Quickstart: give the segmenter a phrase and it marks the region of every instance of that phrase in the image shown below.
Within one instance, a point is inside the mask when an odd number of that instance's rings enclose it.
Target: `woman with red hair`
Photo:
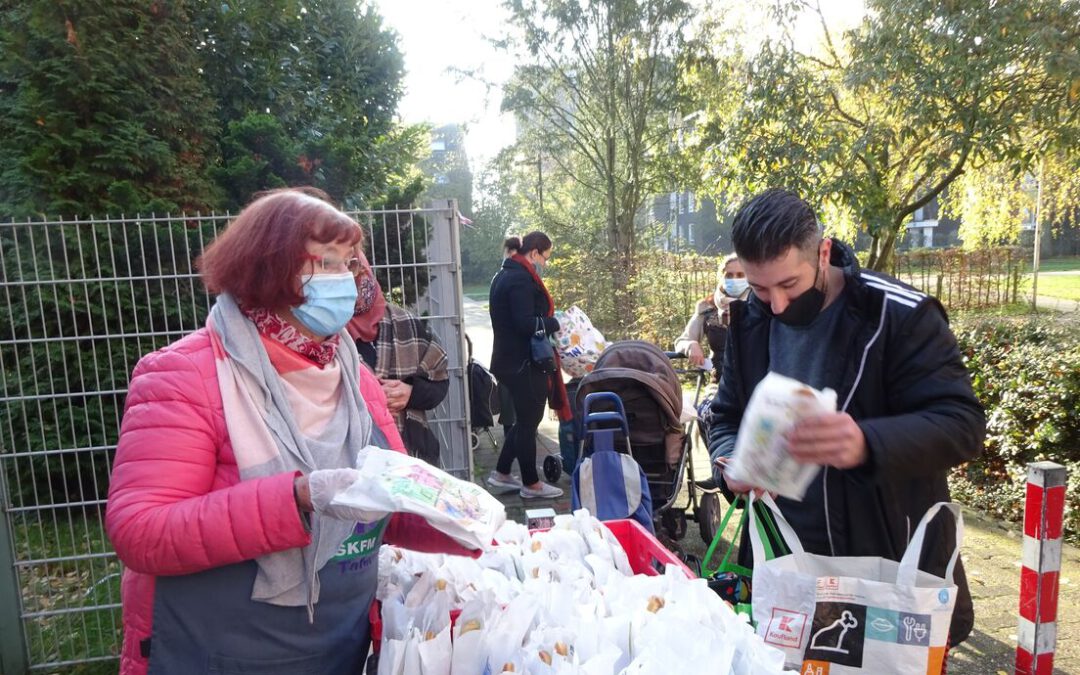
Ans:
[[[361,524],[328,504],[335,492],[357,480],[357,452],[368,444],[404,451],[377,378],[361,365],[353,342],[342,329],[353,316],[362,229],[314,189],[286,189],[264,194],[243,210],[197,261],[205,286],[217,296],[205,327],[141,359],[132,375],[113,469],[106,518],[106,530],[125,568],[122,585],[124,628],[121,673],[172,672],[361,673],[369,642],[368,610],[375,593],[379,547],[383,540],[426,551],[465,552],[418,518],[400,514]]]

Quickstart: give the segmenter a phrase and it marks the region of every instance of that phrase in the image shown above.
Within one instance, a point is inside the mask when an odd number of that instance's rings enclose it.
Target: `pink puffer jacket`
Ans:
[[[227,431],[210,338],[203,328],[169,346],[142,358],[133,372],[112,473],[106,515],[106,531],[123,565],[122,594],[124,636],[120,672],[124,675],[142,675],[149,662],[140,654],[140,642],[150,637],[155,576],[190,574],[255,558],[268,553],[307,545],[310,541],[294,501],[294,472],[241,482]],[[470,554],[419,518],[398,513],[389,522],[383,541],[418,550]],[[405,452],[378,379],[362,365],[359,379],[362,398],[393,449]]]

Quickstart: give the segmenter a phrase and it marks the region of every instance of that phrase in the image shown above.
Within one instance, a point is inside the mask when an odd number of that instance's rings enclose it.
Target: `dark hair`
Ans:
[[[306,243],[311,239],[322,243],[344,242],[359,250],[364,235],[359,224],[333,206],[324,192],[313,188],[285,188],[259,194],[201,254],[195,262],[207,290],[214,294],[229,293],[240,305],[251,308],[272,309],[297,306],[304,301],[297,279],[305,263]]]
[[[552,247],[552,241],[543,231],[533,231],[524,236],[521,241],[520,252],[525,255],[534,250],[542,253]]]
[[[510,236],[505,239],[503,246],[505,252],[509,254],[517,253],[521,248],[522,245],[520,236]]]
[[[812,258],[814,248],[821,237],[820,227],[812,208],[794,192],[778,188],[771,188],[753,197],[739,208],[732,223],[732,238],[735,250],[739,258],[750,263],[761,263],[773,260],[785,254],[790,247],[795,246],[807,256]]]

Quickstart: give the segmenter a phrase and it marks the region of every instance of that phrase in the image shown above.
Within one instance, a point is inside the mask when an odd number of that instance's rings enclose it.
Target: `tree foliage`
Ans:
[[[0,211],[8,216],[110,213],[205,208],[214,203],[215,190],[204,175],[215,154],[214,102],[201,79],[191,24],[192,2],[149,3],[132,0],[40,1],[3,0],[0,4]]]
[[[1043,156],[1034,167],[1020,168],[1005,162],[992,162],[966,172],[956,182],[956,188],[948,193],[943,203],[948,213],[961,220],[959,233],[966,249],[1018,241],[1024,223],[1034,223],[1036,216],[1044,226],[1049,225],[1058,233],[1067,224],[1080,222],[1080,154],[1063,149]],[[1041,204],[1039,198],[1039,182],[1042,186]]]
[[[512,176],[498,162],[494,162],[478,177],[478,195],[472,217],[472,224],[462,230],[460,245],[463,282],[467,284],[487,284],[499,268],[503,259],[503,243],[509,231],[518,231],[516,225],[520,222],[513,193]]]
[[[1027,3],[986,3],[981,0],[869,0],[867,17],[852,31],[832,32],[818,10],[803,0],[794,0],[772,14],[782,29],[755,48],[739,50],[722,43],[723,51],[689,70],[685,83],[690,92],[699,92],[703,119],[692,149],[704,189],[731,204],[765,187],[779,184],[795,189],[828,214],[869,233],[874,238],[868,262],[875,269],[888,269],[896,240],[913,213],[937,197],[966,172],[993,162],[1007,162],[1014,174],[1033,166],[1037,154],[1021,137],[1020,121],[1035,118],[1058,125],[1070,116],[1071,84],[1080,74],[1074,62],[1080,14],[1079,3],[1043,0]],[[816,48],[802,47],[792,35],[807,10],[815,12],[822,25],[822,43]]]
[[[300,182],[320,187],[349,209],[369,203],[384,192],[399,169],[400,131],[394,123],[394,113],[401,96],[404,65],[395,34],[383,26],[381,18],[370,5],[349,0],[236,0],[204,3],[195,20],[206,82],[218,104],[220,126],[228,130],[223,141],[224,169],[216,174],[232,202],[246,203],[250,195],[249,186],[256,164],[268,181],[259,189]],[[273,166],[257,150],[265,142],[281,153]],[[252,136],[253,127],[261,127],[268,133]],[[280,130],[267,128],[268,115]]]
[[[455,199],[462,214],[471,218],[473,214],[472,194],[473,190],[473,175],[464,143],[465,129],[459,124],[448,124],[430,130],[431,144],[429,156],[421,162],[421,169],[431,178],[424,195],[424,199]]]
[[[510,12],[510,31],[499,44],[518,64],[513,77],[505,88],[503,108],[516,114],[524,131],[519,144],[524,176],[539,173],[534,208],[543,227],[548,225],[548,205],[571,202],[570,210],[577,212],[599,205],[602,215],[595,223],[612,259],[608,268],[616,288],[627,290],[638,239],[636,215],[647,197],[661,186],[662,158],[668,151],[670,113],[678,109],[677,60],[683,51],[692,8],[681,0],[509,0],[504,4]],[[624,318],[632,321],[632,302],[624,291],[619,298]],[[568,214],[581,227],[579,216]]]
[[[419,130],[401,126],[393,117],[402,93],[403,61],[396,38],[370,4],[346,0],[181,0],[177,2],[0,0],[0,211],[4,216],[34,214],[67,215],[240,208],[256,191],[301,183],[321,187],[346,208],[366,206],[409,188],[415,168]]]

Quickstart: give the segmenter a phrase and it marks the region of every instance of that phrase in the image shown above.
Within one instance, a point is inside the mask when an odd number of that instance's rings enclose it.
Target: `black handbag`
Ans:
[[[541,317],[537,317],[536,321],[537,329],[530,339],[530,356],[533,366],[541,372],[549,374],[556,372],[555,353],[544,329],[544,324]]]

